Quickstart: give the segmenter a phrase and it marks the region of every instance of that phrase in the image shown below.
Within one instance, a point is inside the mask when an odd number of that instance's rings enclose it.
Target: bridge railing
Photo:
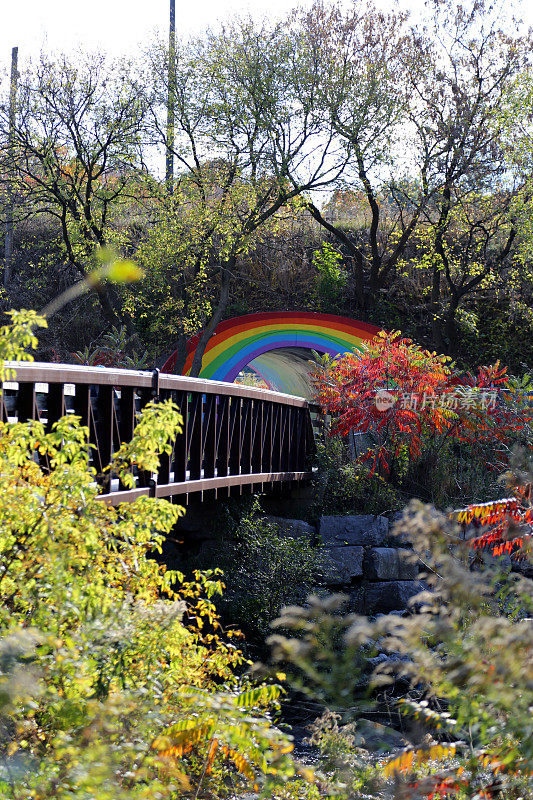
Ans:
[[[263,491],[277,485],[308,480],[312,474],[310,464],[314,448],[313,427],[310,405],[303,399],[266,390],[220,382],[151,372],[44,363],[11,363],[16,372],[16,380],[5,383],[0,405],[0,418],[4,421],[42,420],[48,430],[64,414],[77,414],[89,429],[93,465],[101,476],[103,500],[114,504],[135,500],[138,496],[175,497],[184,503],[191,494],[207,497],[225,497],[250,491]],[[163,455],[158,473],[152,475],[135,470],[135,489],[126,489],[113,474],[101,474],[122,442],[129,441],[134,431],[138,412],[151,400],[170,399],[176,403],[183,417],[183,433],[176,436],[170,456]]]

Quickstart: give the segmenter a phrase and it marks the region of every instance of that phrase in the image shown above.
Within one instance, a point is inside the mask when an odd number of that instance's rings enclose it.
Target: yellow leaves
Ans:
[[[120,259],[112,262],[109,266],[106,277],[112,282],[119,283],[130,283],[140,281],[144,276],[143,272],[132,260],[126,260]]]
[[[281,695],[282,691],[281,686],[264,684],[255,689],[251,689],[237,696],[236,704],[240,708],[245,708],[250,709],[260,705],[264,705],[277,701]]]
[[[298,774],[306,781],[309,783],[314,783],[316,779],[314,772],[310,769],[305,767],[299,766],[297,770]]]
[[[438,761],[455,757],[456,749],[456,744],[446,745],[437,744],[429,748],[417,750],[410,749],[403,751],[400,755],[386,763],[383,768],[384,775],[388,778],[399,772],[406,773],[411,771],[422,764],[431,761]]]
[[[10,319],[10,324],[0,327],[0,381],[3,382],[7,380],[16,378],[15,371],[5,366],[5,361],[33,361],[33,356],[26,351],[37,348],[37,339],[32,331],[37,327],[46,328],[47,324],[45,318],[32,310],[8,310],[7,315]]]
[[[95,254],[97,259],[103,266],[93,271],[87,279],[90,284],[94,285],[105,279],[115,283],[130,283],[140,281],[144,276],[142,269],[129,259],[120,259],[115,252],[108,248],[99,248]]]
[[[222,745],[220,749],[225,756],[229,758],[238,771],[238,772],[242,774],[251,782],[255,784],[255,775],[252,766],[242,753],[237,752],[233,748]]]
[[[7,751],[6,752],[8,757],[12,756],[16,753],[19,748],[19,743],[15,741],[13,741],[8,744]],[[20,743],[20,746],[22,746],[22,743]]]

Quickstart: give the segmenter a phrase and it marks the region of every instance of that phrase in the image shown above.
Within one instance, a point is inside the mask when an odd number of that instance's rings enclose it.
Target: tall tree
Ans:
[[[309,11],[300,15],[299,22],[308,47],[321,63],[320,81],[315,94],[322,113],[329,122],[346,156],[347,165],[338,188],[341,192],[347,188],[358,192],[369,213],[369,223],[355,235],[348,232],[310,199],[307,207],[314,219],[341,242],[346,253],[353,260],[356,295],[361,306],[372,299],[394,269],[404,251],[424,207],[428,192],[426,178],[427,160],[418,165],[418,181],[406,174],[405,140],[411,101],[406,75],[411,65],[405,55],[412,50],[404,14],[385,14],[363,0],[346,10],[340,6],[326,4],[318,0]],[[388,197],[388,215],[383,214],[383,198]]]
[[[17,200],[17,209],[20,216],[52,215],[58,221],[67,258],[82,279],[92,267],[95,247],[108,245],[113,227],[113,216],[124,202],[139,191],[139,183],[135,177],[142,162],[142,133],[147,104],[131,63],[108,60],[102,55],[81,56],[77,61],[64,56],[53,59],[42,54],[37,63],[20,74],[16,119],[8,138],[9,112],[7,106],[0,105],[0,181],[9,185]],[[121,315],[117,300],[104,285],[97,288],[101,308],[109,322],[117,323]]]
[[[517,236],[516,217],[513,211],[514,200],[523,188],[523,182],[515,177],[505,147],[506,133],[501,114],[501,108],[517,77],[526,65],[531,46],[531,38],[506,31],[497,12],[482,0],[477,0],[468,7],[437,1],[433,5],[432,25],[426,34],[421,34],[420,68],[412,74],[411,89],[417,96],[416,113],[412,116],[421,149],[432,154],[428,174],[432,200],[427,209],[427,219],[431,228],[431,311],[433,318],[433,340],[437,347],[453,352],[456,346],[456,313],[462,301],[507,264]]]
[[[204,321],[191,374],[198,374],[205,345],[227,308],[234,282],[245,279],[243,258],[265,225],[276,225],[276,218],[287,205],[297,203],[306,191],[330,185],[341,174],[346,160],[329,120],[325,119],[315,97],[322,67],[315,53],[309,51],[301,30],[291,24],[255,25],[246,19],[199,39],[182,43],[176,48],[175,125],[175,157],[178,166],[175,213],[189,218],[189,230],[195,232],[192,250],[196,253],[192,277],[204,269],[211,291],[211,314]],[[165,146],[169,146],[162,112],[168,61],[164,48],[152,52],[152,67],[158,80],[153,101],[153,129]],[[304,71],[306,75],[305,87],[294,93]]]

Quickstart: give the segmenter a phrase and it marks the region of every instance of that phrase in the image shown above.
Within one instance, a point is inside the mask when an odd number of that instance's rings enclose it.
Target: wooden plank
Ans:
[[[313,472],[291,472],[269,473],[265,472],[245,474],[238,476],[228,476],[175,483],[164,486],[156,486],[156,497],[166,497],[174,494],[179,495],[202,492],[226,486],[257,486],[266,483],[283,483],[291,481],[309,481],[313,476]]]
[[[75,365],[66,365],[37,362],[29,364],[25,362],[6,362],[6,366],[15,369],[17,375],[16,379],[25,382],[34,382],[73,384],[104,385],[119,387],[132,386],[136,388],[152,389],[153,373],[144,371],[116,369]],[[168,389],[174,391],[198,392],[205,394],[267,400],[289,406],[308,407],[308,402],[302,398],[268,390],[229,383],[185,376],[159,374],[159,389]]]

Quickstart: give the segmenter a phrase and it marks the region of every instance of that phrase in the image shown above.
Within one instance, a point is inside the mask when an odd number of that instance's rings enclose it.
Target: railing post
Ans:
[[[152,371],[152,396],[153,400],[158,401],[159,399],[159,382],[160,370],[157,368]]]

